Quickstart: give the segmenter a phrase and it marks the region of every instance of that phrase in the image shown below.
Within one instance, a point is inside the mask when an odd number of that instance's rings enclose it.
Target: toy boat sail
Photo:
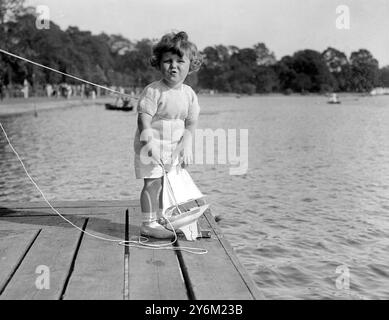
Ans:
[[[208,208],[210,206],[204,202],[204,196],[197,187],[187,171],[179,166],[177,166],[165,174],[163,182],[163,203],[162,216],[159,220],[159,223],[170,230],[175,229],[183,232],[187,240],[194,241],[199,235],[199,233],[197,221]]]
[[[338,99],[338,95],[335,93],[333,93],[327,103],[330,104],[339,104],[342,102]]]

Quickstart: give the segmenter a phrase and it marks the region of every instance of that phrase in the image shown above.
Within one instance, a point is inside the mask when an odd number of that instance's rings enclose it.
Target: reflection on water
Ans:
[[[338,299],[389,298],[389,110],[387,97],[361,98],[345,97],[342,105],[327,105],[323,97],[264,97],[258,98],[200,97],[204,114],[200,119],[200,128],[249,129],[249,169],[245,176],[229,176],[229,165],[193,165],[189,170],[202,191],[208,195],[215,214],[223,216],[220,225],[235,249],[239,257],[267,298],[283,298],[308,299],[325,298]],[[105,111],[102,105],[41,112],[37,118],[28,115],[6,118],[1,121],[31,174],[48,198],[53,200],[110,199],[136,199],[141,189],[141,181],[134,179],[132,144],[136,121],[135,114]],[[41,200],[39,194],[30,183],[19,163],[7,145],[4,137],[0,135],[0,201],[13,200]],[[335,284],[337,277],[336,268],[341,265],[349,266],[350,273],[350,290],[338,289]]]

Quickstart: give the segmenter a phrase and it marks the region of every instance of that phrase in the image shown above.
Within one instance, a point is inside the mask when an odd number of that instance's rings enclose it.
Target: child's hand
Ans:
[[[160,149],[157,145],[153,144],[152,143],[149,149],[148,154],[152,159],[158,163],[162,162],[161,161]]]
[[[184,144],[183,147],[182,151],[180,153],[182,165],[183,168],[193,163],[193,156],[192,147],[190,143],[186,144]]]
[[[151,161],[155,162],[156,163],[160,163],[161,161],[161,153],[160,146],[156,143],[154,141],[150,141],[147,143],[143,143],[141,154],[143,154],[143,156],[148,158],[148,160],[146,159],[144,160],[149,162],[146,163],[149,163],[151,157]]]

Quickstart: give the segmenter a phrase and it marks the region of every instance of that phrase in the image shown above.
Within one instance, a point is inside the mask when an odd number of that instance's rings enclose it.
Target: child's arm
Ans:
[[[186,119],[185,122],[185,131],[176,149],[173,154],[173,159],[178,155],[180,156],[185,167],[186,166],[190,164],[193,163],[192,141],[192,139],[195,129],[197,125],[197,118],[196,120],[192,119],[193,120]]]
[[[139,113],[137,123],[138,123],[138,127],[140,134],[140,141],[142,146],[142,150],[144,147],[148,153],[152,158],[158,162],[160,162],[160,152],[157,145],[153,142],[153,130],[151,124],[152,120],[152,116],[146,113]]]

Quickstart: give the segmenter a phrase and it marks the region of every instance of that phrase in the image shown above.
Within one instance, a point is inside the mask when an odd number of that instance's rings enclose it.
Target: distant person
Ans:
[[[0,81],[0,100],[1,102],[4,98],[4,89],[2,81]]]
[[[53,94],[53,88],[51,84],[46,84],[46,91],[47,97],[51,97]]]
[[[125,98],[118,96],[117,96],[115,101],[115,105],[116,107],[120,107],[121,108],[126,107],[128,106],[130,101],[129,98],[125,97]]]
[[[89,99],[90,91],[90,89],[87,85],[84,89],[84,93],[86,98]]]
[[[122,107],[124,108],[129,106],[129,103],[130,101],[128,97],[124,97],[126,98],[122,98]]]
[[[68,87],[66,83],[62,83],[61,85],[60,83],[60,95],[65,98],[67,98],[68,92]]]
[[[66,84],[66,97],[68,100],[71,96],[72,95],[72,91],[73,91],[71,86],[68,84]]]
[[[199,70],[202,62],[201,56],[195,45],[189,41],[186,32],[165,34],[154,48],[150,64],[160,72],[161,80],[149,84],[143,91],[140,96],[137,109],[138,113],[138,126],[134,141],[135,160],[134,162],[136,179],[144,179],[144,186],[140,196],[142,219],[141,231],[143,235],[159,238],[170,238],[174,235],[172,231],[166,228],[158,222],[160,215],[159,201],[161,194],[164,171],[160,163],[164,164],[166,168],[176,166],[180,163],[185,166],[192,162],[192,135],[198,120],[200,109],[196,94],[190,86],[183,84],[188,74]],[[150,135],[141,140],[140,136],[152,132],[151,141],[145,141]],[[170,134],[166,134],[163,129],[168,127]]]
[[[53,88],[53,91],[52,96],[56,97],[57,99],[59,94],[59,89],[57,84],[55,84]]]
[[[25,99],[28,99],[29,97],[29,84],[27,80],[28,79],[25,79],[23,85],[23,89],[21,90],[23,93]]]

